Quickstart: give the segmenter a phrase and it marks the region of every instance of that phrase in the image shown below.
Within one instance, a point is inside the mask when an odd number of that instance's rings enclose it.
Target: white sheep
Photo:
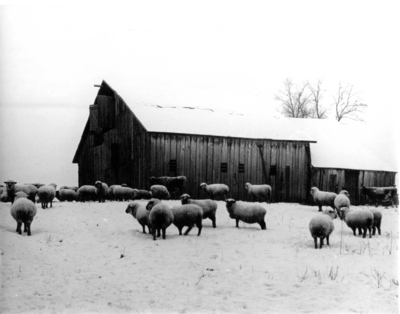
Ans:
[[[226,199],[226,207],[228,211],[230,218],[235,219],[236,221],[236,227],[239,228],[239,220],[249,224],[258,223],[261,227],[262,230],[267,230],[265,221],[266,209],[259,204],[237,201],[233,199]]]
[[[78,197],[81,202],[90,201],[88,200],[94,201],[96,198],[96,189],[94,186],[90,185],[82,185],[78,190]]]
[[[315,248],[316,249],[318,248],[317,241],[318,237],[320,240],[320,244],[319,248],[322,249],[323,241],[326,237],[327,243],[329,246],[329,235],[333,232],[334,228],[333,220],[337,217],[335,209],[328,209],[323,211],[323,213],[319,213],[310,220],[309,225],[309,229],[312,237],[314,238]]]
[[[12,216],[17,222],[17,227],[16,232],[22,235],[21,227],[24,222],[24,232],[27,232],[27,236],[31,236],[31,224],[37,212],[36,206],[31,200],[27,199],[27,194],[23,192],[16,192],[14,201],[15,200],[11,206],[10,212]]]
[[[318,206],[319,207],[319,211],[322,211],[322,206],[329,206],[335,209],[334,202],[335,199],[337,195],[336,193],[330,192],[321,191],[316,187],[312,187],[310,192],[315,202]]]
[[[113,196],[116,201],[123,201],[132,200],[134,197],[134,189],[128,187],[118,186],[114,186],[113,191]]]
[[[76,192],[78,191],[78,187],[76,186],[62,186],[58,189],[61,190],[66,189],[70,190],[74,190]]]
[[[13,204],[16,192],[23,192],[28,195],[26,197],[34,203],[35,203],[35,198],[38,191],[38,189],[33,185],[17,185],[15,181],[11,180],[9,180],[4,182],[6,185],[6,192],[8,200]]]
[[[161,185],[152,185],[150,188],[151,197],[154,198],[156,198],[162,200],[164,199],[167,200],[171,198],[170,194],[168,190],[165,186]]]
[[[346,222],[347,226],[353,230],[354,237],[356,234],[356,229],[363,230],[363,238],[367,237],[366,236],[367,230],[369,231],[369,236],[371,239],[371,230],[373,225],[374,219],[372,212],[364,210],[351,210],[346,207],[341,208],[341,215],[342,219]]]
[[[172,224],[174,220],[174,216],[170,208],[166,205],[161,203],[159,199],[152,198],[146,206],[146,209],[150,211],[149,216],[149,224],[152,231],[153,236],[153,240],[156,240],[156,230],[157,232],[157,237],[160,237],[161,231],[162,229],[162,236],[164,240],[166,237],[166,229]]]
[[[350,208],[350,200],[349,198],[350,196],[348,192],[349,191],[343,190],[335,197],[334,202],[334,206],[340,218],[341,216],[340,208],[346,207]]]
[[[63,188],[65,189],[61,189],[57,192],[59,192],[59,197],[61,202],[67,201],[69,202],[78,201],[78,193],[75,191],[71,189],[69,189]]]
[[[225,200],[226,200],[226,196],[229,192],[229,188],[227,185],[218,183],[214,184],[207,185],[207,183],[202,182],[204,183],[199,184],[203,191],[207,192],[211,199],[214,200],[215,198],[219,198]]]
[[[376,233],[376,229],[378,230],[378,234],[381,235],[381,229],[382,213],[379,209],[375,208],[367,208],[366,210],[371,212],[373,215],[374,221],[373,219],[372,231],[372,235],[375,235]],[[358,235],[361,235],[362,233],[362,229],[360,228],[358,228]]]
[[[52,203],[54,198],[56,194],[56,184],[52,183],[51,184],[39,187],[37,195],[41,204],[42,208],[43,209],[44,209],[48,208],[48,204],[50,203],[50,207],[52,207]]]
[[[188,227],[184,234],[184,235],[188,235],[195,224],[198,228],[198,232],[197,236],[200,236],[202,228],[203,212],[202,208],[200,206],[193,204],[184,204],[186,205],[174,206],[171,209],[174,218],[172,223],[177,227],[179,231],[179,235],[182,235],[182,230],[184,226]]]
[[[203,211],[203,219],[205,219],[209,218],[212,222],[213,228],[216,228],[216,213],[218,206],[216,202],[211,200],[197,200],[191,199],[189,194],[183,194],[181,197],[181,201],[182,205],[189,204],[193,204],[197,205],[201,207]]]
[[[97,181],[95,182],[96,194],[98,198],[98,202],[105,202],[105,199],[108,195],[109,189],[107,184],[103,182],[99,181]]]
[[[144,205],[142,205],[138,202],[130,202],[127,207],[125,212],[132,215],[135,219],[139,222],[143,229],[143,233],[146,233],[145,228],[147,225],[149,232],[150,235],[151,233],[151,229],[149,225],[149,212]]]
[[[252,185],[251,183],[247,183],[246,182],[245,187],[251,200],[256,200],[261,202],[264,201],[268,203],[271,203],[271,190],[272,192],[271,186],[266,184],[260,185]]]

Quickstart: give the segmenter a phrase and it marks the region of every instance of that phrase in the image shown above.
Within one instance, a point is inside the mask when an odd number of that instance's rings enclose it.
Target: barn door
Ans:
[[[356,205],[358,205],[359,201],[359,190],[358,185],[359,171],[357,170],[346,170],[345,173],[345,185],[344,189],[345,189],[349,192],[350,196],[350,200],[351,204]]]

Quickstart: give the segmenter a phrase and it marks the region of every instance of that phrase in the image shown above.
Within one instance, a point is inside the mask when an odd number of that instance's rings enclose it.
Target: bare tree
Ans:
[[[333,96],[335,108],[336,117],[337,121],[341,121],[342,119],[347,118],[355,120],[364,121],[360,115],[365,110],[368,105],[361,103],[361,99],[360,99],[358,94],[353,92],[353,85],[348,85],[344,87],[339,82],[339,86],[337,94]]]
[[[281,102],[282,106],[282,114],[288,117],[299,118],[306,118],[311,117],[311,111],[309,107],[310,100],[311,94],[307,91],[308,83],[304,83],[300,86],[295,86],[288,77],[284,82],[284,89],[278,93],[280,94],[275,95],[275,99]]]
[[[322,103],[323,94],[322,85],[322,80],[318,80],[315,87],[314,85],[308,84],[308,87],[311,93],[311,101],[310,99],[311,106],[310,111],[311,109],[311,117],[317,119],[323,119],[327,118],[327,111],[328,109],[323,106]]]

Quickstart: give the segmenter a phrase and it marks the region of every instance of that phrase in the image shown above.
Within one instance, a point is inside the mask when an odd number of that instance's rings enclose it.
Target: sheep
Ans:
[[[64,189],[66,188],[62,189],[56,192],[59,192],[59,199],[61,202],[68,201],[68,202],[77,201],[78,199],[78,193],[71,189]]]
[[[90,185],[82,185],[78,190],[78,197],[81,202],[83,202],[96,199],[96,189],[94,186]]]
[[[321,191],[316,187],[312,187],[310,192],[315,202],[318,206],[319,207],[319,211],[322,211],[322,206],[329,206],[335,209],[334,203],[335,197],[336,199],[337,194],[332,192],[327,192]]]
[[[4,182],[6,185],[6,189],[7,197],[11,202],[13,204],[15,196],[15,193],[19,192],[23,192],[28,195],[26,197],[34,203],[35,203],[35,198],[38,191],[38,189],[33,185],[17,185],[15,181],[11,180],[9,180]]]
[[[95,183],[96,193],[98,197],[98,201],[99,203],[102,202],[104,203],[105,202],[105,198],[108,194],[108,189],[109,191],[108,185],[105,183],[100,181],[96,181]]]
[[[144,205],[142,205],[138,202],[130,202],[127,207],[125,213],[130,214],[139,222],[143,229],[143,233],[146,233],[145,228],[147,225],[149,232],[150,235],[151,233],[151,229],[149,225],[149,212]]]
[[[76,186],[62,186],[58,189],[61,190],[65,189],[74,190],[76,192],[78,191],[78,187]]]
[[[171,197],[168,190],[165,186],[161,185],[152,185],[150,188],[151,197],[154,198],[160,199],[161,200],[166,199],[170,199]]]
[[[9,200],[7,196],[7,191],[5,186],[1,185],[0,186],[0,201],[5,203],[8,202],[9,202]]]
[[[133,189],[133,199],[151,199],[152,196],[150,192],[146,190]]]
[[[48,204],[50,203],[50,207],[52,207],[52,202],[56,194],[56,184],[52,183],[51,184],[43,186],[41,186],[38,190],[38,195],[37,193],[40,202],[41,202],[42,209],[48,208]]]
[[[36,205],[32,201],[27,198],[29,196],[23,192],[16,192],[13,203],[11,206],[10,212],[12,216],[17,222],[17,227],[16,232],[22,235],[21,227],[24,222],[24,232],[27,232],[27,236],[31,236],[31,224],[37,212]]]
[[[115,200],[114,193],[114,188],[117,187],[121,187],[121,185],[111,185],[109,188],[108,198],[112,201]]]
[[[213,228],[216,228],[216,211],[218,207],[217,203],[215,201],[209,200],[197,200],[191,199],[189,194],[184,194],[182,195],[181,196],[181,201],[182,205],[189,204],[193,204],[197,205],[201,207],[203,211],[203,219],[205,219],[209,218],[212,222]]]
[[[201,183],[199,187],[203,189],[203,191],[207,192],[211,199],[214,200],[214,198],[219,197],[217,198],[222,198],[225,200],[226,200],[226,196],[229,192],[229,188],[227,185],[223,184],[213,184],[207,185],[207,183]]]
[[[262,185],[252,185],[251,183],[247,183],[246,182],[245,187],[248,192],[249,197],[253,200],[254,200],[254,198],[259,201],[263,201],[263,200],[268,203],[271,203],[271,186],[266,184]]]
[[[24,183],[24,185],[34,185],[38,190],[41,186],[45,186],[47,184],[37,183]]]
[[[170,208],[166,205],[162,204],[160,200],[153,197],[146,206],[146,210],[150,211],[149,216],[149,223],[153,236],[153,240],[156,240],[156,230],[157,232],[157,237],[160,237],[160,230],[162,230],[162,236],[164,240],[166,237],[166,229],[172,224],[174,220],[174,216]]]
[[[188,227],[184,234],[185,236],[190,232],[194,225],[196,225],[198,229],[198,233],[197,236],[200,236],[202,228],[203,212],[202,208],[200,206],[193,204],[184,204],[186,205],[176,206],[172,207],[171,210],[173,214],[174,219],[173,220],[173,224],[177,227],[179,231],[179,235],[182,235],[182,230],[184,226]]]
[[[133,199],[134,193],[132,188],[119,186],[114,186],[113,191],[113,196],[115,200],[120,201],[125,201]]]
[[[379,209],[373,208],[368,208],[367,210],[371,212],[373,215],[374,221],[373,219],[372,231],[372,235],[375,235],[376,233],[376,229],[378,230],[378,234],[381,235],[381,228],[380,230],[382,218],[382,213]],[[358,228],[358,235],[361,235],[362,231],[362,229],[360,228]]]
[[[373,213],[369,211],[359,210],[353,211],[346,207],[342,207],[341,210],[342,214],[341,215],[341,219],[345,221],[348,227],[350,227],[353,231],[354,236],[356,236],[356,229],[363,230],[363,238],[367,237],[366,236],[367,230],[369,231],[369,238],[371,238],[371,230],[373,225],[374,219]]]
[[[369,204],[370,202],[374,203],[376,208],[377,206],[381,204],[385,196],[385,190],[384,188],[376,187],[368,187],[363,186],[361,189],[362,194],[363,194],[368,197]]]
[[[334,206],[338,215],[339,215],[339,218],[341,214],[340,210],[342,207],[346,207],[350,208],[350,202],[349,197],[350,197],[349,193],[345,190],[343,190],[335,197],[334,202]]]
[[[188,179],[184,176],[172,177],[167,176],[157,177],[152,176],[150,179],[150,184],[153,185],[162,185],[166,187],[168,191],[172,192],[178,190],[179,195],[175,198],[177,198],[184,192],[187,180]]]
[[[324,237],[325,239],[326,237],[327,245],[329,245],[329,235],[333,232],[334,228],[333,220],[337,217],[336,211],[333,209],[328,209],[317,215],[310,220],[309,224],[309,228],[311,235],[314,239],[315,249],[318,249],[317,239],[320,238],[320,244],[319,248],[322,249]]]
[[[266,209],[259,204],[243,202],[232,199],[226,199],[226,207],[228,211],[230,218],[235,219],[236,221],[236,227],[239,228],[239,220],[249,224],[258,223],[261,227],[262,230],[266,230],[266,224],[264,220],[266,213]]]

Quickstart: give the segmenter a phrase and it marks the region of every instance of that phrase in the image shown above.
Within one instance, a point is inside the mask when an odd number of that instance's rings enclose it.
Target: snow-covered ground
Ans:
[[[263,204],[267,209],[267,231],[261,231],[259,225],[240,224],[240,229],[235,228],[235,222],[229,218],[224,202],[218,202],[217,228],[213,230],[210,219],[204,220],[202,234],[197,238],[197,227],[187,236],[179,236],[177,228],[172,225],[167,230],[167,239],[154,241],[148,234],[143,234],[140,224],[125,212],[127,202],[107,202],[102,204],[90,202],[86,203],[55,203],[51,209],[43,210],[37,203],[38,213],[32,224],[32,237],[15,233],[16,223],[10,215],[10,204],[0,204],[1,278],[1,313],[257,313],[399,313],[398,295],[399,225],[398,208],[383,208],[382,234],[367,238],[355,237],[350,229],[337,218],[334,222],[335,228],[330,240],[330,245],[316,250],[308,226],[311,217],[318,215],[316,207],[285,203]],[[179,201],[164,201],[171,206]]]

